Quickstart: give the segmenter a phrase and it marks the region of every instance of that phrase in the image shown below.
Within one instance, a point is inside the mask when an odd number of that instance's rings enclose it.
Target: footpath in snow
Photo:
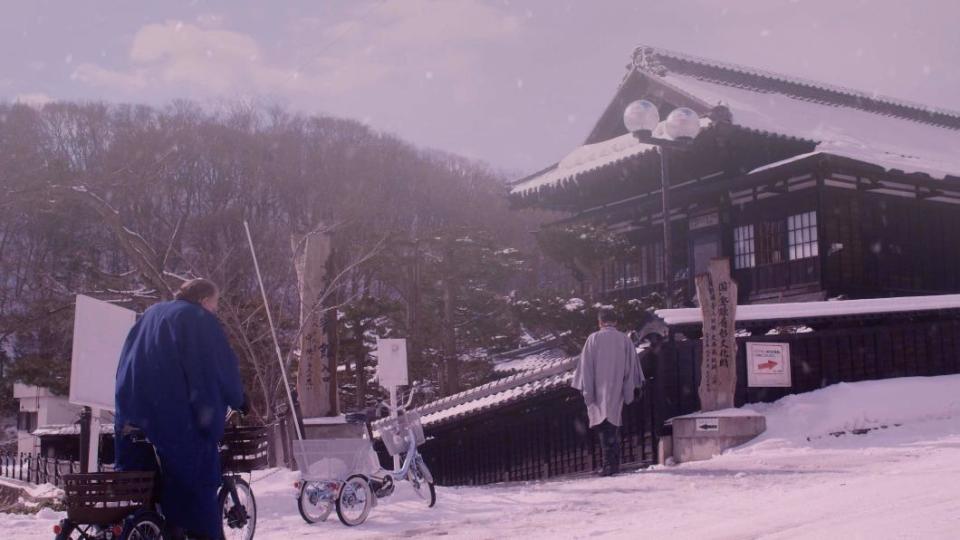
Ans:
[[[404,488],[375,508],[365,526],[347,529],[334,519],[312,527],[303,522],[297,513],[292,485],[297,475],[285,470],[264,471],[255,475],[254,489],[260,512],[256,538],[266,540],[301,538],[401,538],[438,536],[467,539],[648,538],[689,538],[693,539],[788,538],[960,538],[960,375],[929,378],[910,378],[836,385],[816,392],[787,397],[775,403],[747,406],[768,416],[768,431],[755,441],[709,461],[642,470],[613,478],[558,481],[471,488],[440,488],[438,508],[426,509]],[[51,529],[60,514],[46,510],[35,516],[0,515],[4,538],[26,539],[52,538]]]

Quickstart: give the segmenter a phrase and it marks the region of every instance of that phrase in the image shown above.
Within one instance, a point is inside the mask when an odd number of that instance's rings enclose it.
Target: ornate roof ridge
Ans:
[[[880,114],[893,115],[920,122],[929,123],[960,129],[960,111],[931,106],[911,101],[874,94],[854,89],[732,63],[719,61],[642,44],[634,50],[631,68],[660,77],[670,72],[674,72],[712,81],[723,85],[746,87],[760,91],[781,93],[804,99],[810,99],[859,109]]]

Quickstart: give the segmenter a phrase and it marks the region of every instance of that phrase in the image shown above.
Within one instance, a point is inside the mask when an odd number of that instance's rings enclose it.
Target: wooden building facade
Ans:
[[[948,293],[960,291],[960,244],[950,239],[960,220],[960,114],[642,46],[616,95],[585,142],[559,163],[511,185],[515,204],[565,211],[570,216],[549,226],[586,222],[598,223],[628,236],[637,250],[609,261],[594,279],[605,296],[638,297],[662,289],[665,281],[659,153],[654,146],[637,141],[622,124],[623,109],[633,100],[648,99],[657,105],[663,119],[676,107],[690,107],[700,115],[702,130],[686,150],[668,153],[672,258],[669,268],[682,300],[692,303],[692,280],[713,257],[729,257],[740,288],[741,303],[756,303]]]

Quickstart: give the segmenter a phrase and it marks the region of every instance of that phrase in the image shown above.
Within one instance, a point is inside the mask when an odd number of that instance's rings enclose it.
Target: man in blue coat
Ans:
[[[152,452],[131,440],[130,431],[140,430],[154,447],[162,472],[160,508],[174,534],[197,538],[220,539],[223,533],[217,495],[222,476],[218,448],[224,431],[227,408],[243,410],[246,405],[236,357],[215,314],[219,295],[216,286],[208,280],[196,279],[184,283],[173,301],[160,303],[149,308],[129,333],[119,363],[116,381],[115,434],[118,470],[153,470],[157,464]]]

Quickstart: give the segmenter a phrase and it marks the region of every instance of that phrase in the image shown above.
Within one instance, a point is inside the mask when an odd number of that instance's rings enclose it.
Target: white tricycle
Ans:
[[[425,440],[419,414],[406,412],[416,392],[412,391],[406,403],[394,409],[382,402],[376,407],[376,412],[385,409],[396,414],[377,423],[377,429],[390,456],[402,456],[401,467],[396,470],[386,470],[380,467],[378,458],[373,446],[374,435],[369,416],[365,413],[347,414],[347,423],[362,427],[359,437],[349,438],[310,439],[294,441],[294,454],[301,476],[297,484],[298,491],[297,500],[300,513],[304,520],[311,524],[325,521],[335,508],[341,522],[348,527],[363,524],[378,499],[393,495],[397,480],[409,481],[420,499],[430,508],[436,504],[436,493],[433,478],[417,449]]]

